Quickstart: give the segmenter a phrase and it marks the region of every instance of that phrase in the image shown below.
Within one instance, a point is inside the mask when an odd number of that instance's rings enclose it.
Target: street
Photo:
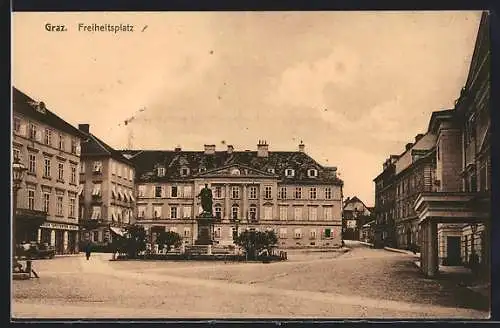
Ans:
[[[210,318],[214,319],[231,318],[455,318],[480,319],[489,317],[487,302],[466,288],[458,286],[457,281],[424,279],[413,263],[415,256],[369,248],[358,243],[349,243],[350,251],[346,253],[290,251],[286,262],[266,264],[258,263],[124,261],[108,261],[110,254],[93,254],[88,262],[83,255],[36,261],[34,265],[41,278],[13,282],[13,318]]]

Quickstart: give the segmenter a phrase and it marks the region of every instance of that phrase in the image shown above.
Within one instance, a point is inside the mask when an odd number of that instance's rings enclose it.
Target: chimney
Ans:
[[[417,134],[415,137],[415,143],[416,143],[425,135],[423,134]]]
[[[260,157],[268,157],[268,146],[267,142],[263,140],[259,140],[259,142],[257,146],[257,156]]]
[[[407,143],[405,147],[406,149],[407,152],[413,145],[413,143]]]
[[[233,145],[228,145],[227,148],[227,152],[228,154],[232,154],[234,150],[234,149]]]
[[[78,127],[79,130],[84,132],[88,134],[90,133],[89,130],[90,127],[89,124],[79,124]]]
[[[204,145],[204,153],[207,155],[211,155],[215,154],[215,150],[216,146],[214,145]]]
[[[180,152],[182,149],[180,145],[177,145],[174,150],[176,152]]]
[[[304,153],[305,151],[305,146],[302,140],[299,145],[299,152]]]

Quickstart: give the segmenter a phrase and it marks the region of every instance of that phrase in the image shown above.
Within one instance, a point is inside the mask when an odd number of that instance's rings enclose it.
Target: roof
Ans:
[[[144,181],[162,181],[190,179],[198,176],[202,172],[208,172],[234,165],[251,168],[266,173],[270,169],[274,169],[274,174],[289,183],[333,184],[342,185],[343,181],[336,176],[336,167],[324,167],[303,152],[270,151],[267,157],[258,157],[256,151],[216,151],[212,154],[207,154],[203,151],[173,151],[151,150],[122,150],[122,154],[130,159],[135,165],[138,179]],[[165,176],[159,177],[154,172],[159,165],[165,167]],[[316,169],[319,177],[308,177],[307,169]],[[294,177],[285,177],[285,169],[293,169],[295,173]],[[181,168],[189,168],[190,175],[185,177],[181,176]]]
[[[437,124],[443,120],[452,118],[455,111],[453,109],[450,109],[446,110],[436,111],[432,112],[428,127],[428,132],[434,131],[438,126]]]
[[[134,166],[134,163],[124,157],[120,151],[116,150],[94,135],[90,133],[86,133],[82,132],[87,136],[87,141],[81,144],[81,157],[90,156],[109,156],[115,160],[120,161],[129,165]]]
[[[21,114],[31,119],[47,125],[57,130],[62,131],[79,138],[86,138],[86,135],[75,127],[48,109],[43,113],[37,110],[33,104],[38,102],[15,87],[13,87],[12,101],[13,105],[13,111]]]
[[[364,207],[366,209],[371,212],[369,208],[369,207],[366,206],[363,201],[362,201],[356,196],[351,197],[353,198],[348,198],[344,203],[343,208],[345,209],[349,204],[357,202],[362,204]]]

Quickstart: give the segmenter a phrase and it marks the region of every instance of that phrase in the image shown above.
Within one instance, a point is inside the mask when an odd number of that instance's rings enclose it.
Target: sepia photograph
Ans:
[[[403,320],[426,319],[489,320],[491,305],[490,13],[486,11],[167,11],[163,12],[12,12],[11,184],[11,320],[155,319],[172,320],[302,319],[328,320],[371,319]]]

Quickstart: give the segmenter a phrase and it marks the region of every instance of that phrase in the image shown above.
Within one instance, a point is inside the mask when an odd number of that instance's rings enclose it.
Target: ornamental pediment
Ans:
[[[200,177],[240,177],[238,176],[245,177],[255,177],[270,178],[277,177],[277,175],[239,164],[234,164],[227,166],[205,171],[197,175]]]

